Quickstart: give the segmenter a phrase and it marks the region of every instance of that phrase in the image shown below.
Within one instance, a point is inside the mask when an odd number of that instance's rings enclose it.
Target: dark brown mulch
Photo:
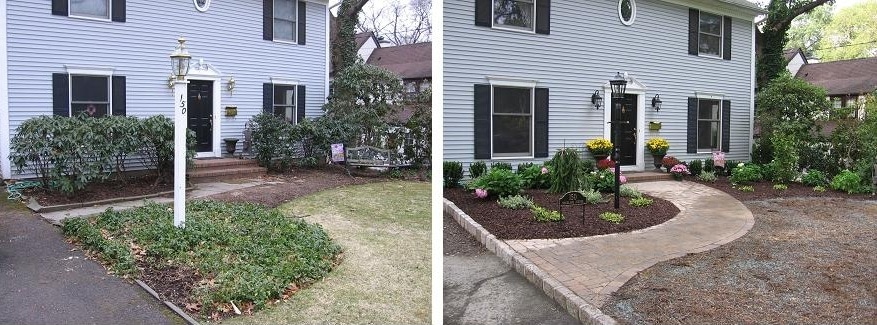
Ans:
[[[475,198],[469,191],[458,189],[444,189],[444,197],[450,200],[482,226],[499,239],[538,239],[582,237],[632,231],[660,224],[676,216],[680,210],[669,201],[647,196],[655,201],[651,206],[638,208],[630,206],[627,198],[621,198],[619,211],[625,218],[621,224],[613,224],[598,218],[599,214],[607,211],[616,212],[612,202],[584,206],[584,219],[580,206],[567,206],[562,209],[559,203],[561,195],[548,193],[544,190],[527,190],[522,194],[532,198],[533,202],[542,207],[562,212],[566,220],[558,222],[536,222],[530,210],[512,210],[502,208],[496,203],[496,199],[483,200]]]
[[[754,189],[754,192],[743,192],[733,186],[728,177],[720,177],[714,182],[705,182],[698,180],[694,177],[686,177],[686,180],[693,181],[725,192],[741,201],[750,201],[779,198],[804,197],[833,197],[862,200],[877,199],[877,197],[867,194],[849,194],[842,192],[832,190],[826,186],[826,192],[818,192],[809,187],[799,183],[791,183],[785,184],[789,188],[785,190],[779,190],[772,188],[776,183],[766,182],[761,182],[750,184]]]
[[[153,263],[148,263],[142,260],[137,261],[138,267],[142,270],[140,274],[140,280],[146,283],[164,299],[173,303],[182,308],[186,308],[186,304],[191,304],[190,299],[193,290],[195,286],[201,278],[194,269],[182,267],[160,266]],[[193,314],[197,314],[197,312],[186,310]]]
[[[43,206],[49,206],[98,201],[117,198],[139,196],[174,190],[172,182],[155,185],[155,176],[149,175],[144,176],[132,177],[122,181],[111,180],[101,183],[89,184],[85,189],[77,191],[72,196],[68,196],[62,193],[57,191],[39,188],[34,188],[26,190],[23,195],[35,198],[38,203]]]

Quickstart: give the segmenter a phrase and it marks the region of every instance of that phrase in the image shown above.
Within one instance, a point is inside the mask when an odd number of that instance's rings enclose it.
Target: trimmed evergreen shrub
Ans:
[[[577,150],[570,148],[565,148],[557,151],[551,161],[551,165],[554,169],[549,173],[551,181],[549,192],[554,193],[564,193],[579,189],[579,180],[582,173],[582,161]]]
[[[443,171],[444,187],[451,188],[460,186],[460,181],[463,177],[463,172],[462,163],[455,161],[445,161],[443,164]]]

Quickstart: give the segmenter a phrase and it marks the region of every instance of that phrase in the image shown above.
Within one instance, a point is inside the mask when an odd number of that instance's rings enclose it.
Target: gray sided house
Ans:
[[[724,151],[727,159],[748,160],[750,156],[754,105],[754,17],[764,11],[746,0],[597,0],[590,1],[506,0],[445,1],[444,10],[444,129],[444,161],[462,161],[465,165],[477,161],[521,163],[548,160],[559,148],[570,147],[583,149],[585,141],[599,137],[610,138],[613,106],[623,103],[619,118],[630,123],[621,125],[621,162],[625,170],[649,170],[652,158],[644,145],[648,139],[661,136],[670,142],[669,154],[683,160],[711,158],[714,151]],[[628,83],[625,100],[613,100],[608,82],[619,72],[626,76]],[[656,95],[663,102],[659,111],[651,106]],[[603,99],[594,105],[595,94]]]
[[[21,178],[9,164],[9,144],[18,126],[27,119],[42,115],[68,116],[84,112],[95,116],[118,115],[145,117],[157,115],[173,116],[174,98],[169,82],[171,71],[170,55],[181,35],[188,40],[186,44],[193,57],[189,73],[189,127],[196,132],[198,157],[220,156],[223,138],[242,138],[245,125],[251,117],[265,110],[280,115],[294,123],[308,117],[320,115],[327,96],[329,56],[328,45],[328,8],[326,0],[245,0],[223,1],[197,0],[162,1],[128,0],[0,0],[0,178]],[[236,116],[226,116],[227,107],[237,107]]]

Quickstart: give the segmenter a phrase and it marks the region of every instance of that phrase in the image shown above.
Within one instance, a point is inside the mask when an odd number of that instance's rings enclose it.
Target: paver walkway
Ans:
[[[692,182],[660,181],[630,184],[642,192],[673,202],[681,211],[675,218],[656,226],[632,232],[579,238],[523,240],[498,240],[447,200],[445,211],[454,214],[462,226],[503,259],[562,305],[566,305],[569,312],[585,323],[595,322],[610,324],[615,322],[593,307],[601,307],[608,297],[639,272],[661,261],[708,250],[730,242],[742,236],[754,226],[754,216],[742,203],[724,192]]]
[[[530,260],[580,297],[598,307],[602,306],[608,296],[639,272],[659,262],[692,253],[705,251],[727,243],[742,236],[754,225],[753,215],[743,204],[724,192],[692,182],[663,181],[657,182],[630,184],[640,191],[672,202],[681,210],[678,216],[663,224],[633,232],[589,237],[541,240],[506,240],[514,250]]]
[[[174,202],[172,197],[157,197],[154,198],[126,201],[60,211],[40,213],[41,216],[51,223],[59,225],[63,219],[74,217],[83,217],[98,214],[111,207],[117,211],[125,210],[142,206],[149,202],[153,202],[161,204],[166,204]],[[253,179],[243,182],[231,183],[221,182],[201,183],[196,185],[195,189],[189,190],[186,194],[187,200],[201,198],[213,195],[271,183],[259,180]]]

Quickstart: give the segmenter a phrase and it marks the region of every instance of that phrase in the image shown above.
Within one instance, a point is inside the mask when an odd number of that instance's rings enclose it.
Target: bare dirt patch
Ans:
[[[132,177],[122,181],[109,180],[105,182],[90,184],[84,189],[80,190],[69,196],[57,191],[40,188],[33,188],[26,190],[23,195],[35,198],[40,205],[47,206],[99,201],[104,200],[125,197],[132,197],[153,194],[168,191],[173,191],[173,183],[169,182],[155,184],[155,176],[151,175],[143,175],[145,176]]]
[[[531,197],[534,203],[542,207],[561,212],[566,219],[559,222],[536,222],[530,209],[516,210],[504,209],[498,205],[495,199],[480,200],[476,198],[468,191],[458,188],[444,189],[444,197],[450,200],[491,233],[501,239],[539,239],[581,237],[632,231],[660,224],[675,217],[680,210],[669,201],[645,195],[655,202],[649,207],[633,207],[629,205],[629,199],[622,197],[619,210],[615,211],[613,202],[584,205],[584,219],[581,206],[566,206],[561,208],[559,201],[562,195],[548,193],[544,190],[524,190],[523,195]],[[617,212],[624,216],[624,221],[619,224],[613,224],[598,218],[599,214],[606,211]]]
[[[746,202],[756,219],[755,227],[742,238],[713,250],[662,262],[640,273],[623,286],[604,306],[603,310],[622,323],[645,324],[677,323],[689,324],[873,324],[877,316],[877,282],[873,281],[877,264],[877,202],[834,198],[795,198]]]

